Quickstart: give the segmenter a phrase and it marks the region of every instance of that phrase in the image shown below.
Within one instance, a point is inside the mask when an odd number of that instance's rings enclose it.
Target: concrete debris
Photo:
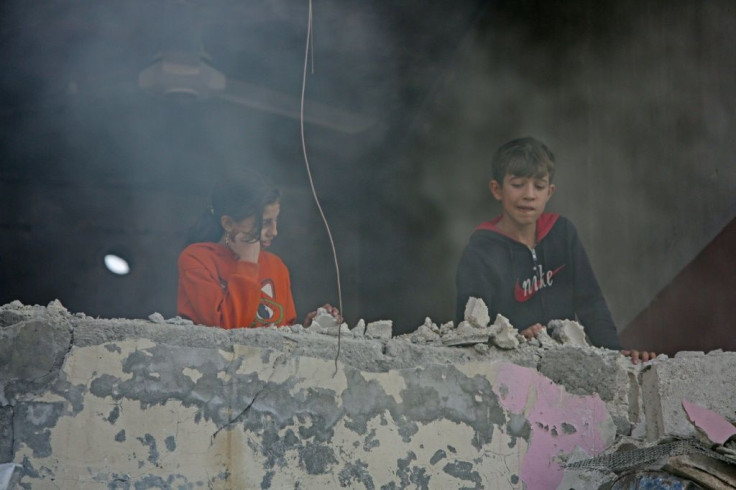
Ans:
[[[312,333],[317,333],[326,335],[337,336],[339,331],[340,334],[344,336],[352,336],[350,329],[346,323],[339,324],[336,318],[324,308],[318,308],[316,316],[314,317],[310,326],[306,330]]]
[[[528,340],[522,336],[505,316],[498,314],[493,324],[489,326],[489,319],[488,310],[482,299],[471,297],[468,301],[464,315],[465,319],[455,328],[453,322],[447,322],[439,327],[429,318],[412,333],[399,336],[399,339],[408,340],[412,343],[426,345],[465,346],[489,342],[500,349],[509,350],[516,349],[523,343],[527,343],[533,347],[541,347],[545,349],[551,349],[563,345],[585,347],[590,347],[585,335],[583,327],[578,323],[570,320],[554,320],[549,323],[548,327],[543,329],[538,333],[536,338]]]
[[[663,438],[656,444],[646,444],[640,440],[623,437],[602,454],[595,457],[581,460],[570,456],[567,462],[563,464],[564,468],[579,470],[584,474],[599,474],[603,472],[611,472],[622,475],[608,481],[617,485],[612,488],[639,488],[644,485],[648,488],[736,488],[736,452],[726,445],[707,438],[702,441],[693,438],[683,439]],[[703,435],[713,434],[717,439],[736,446],[736,441],[726,442],[733,434],[734,427],[719,414],[682,399],[683,407],[695,426],[704,425],[711,429]],[[563,480],[564,485],[570,484],[574,479],[567,471]],[[563,488],[578,488],[572,485]]]
[[[357,338],[364,337],[365,333],[366,325],[365,320],[361,318],[356,325],[351,331],[353,336]]]
[[[174,318],[165,319],[162,314],[158,312],[155,312],[148,316],[149,320],[154,323],[159,324],[184,325],[192,325],[195,323],[188,319],[178,316],[172,317]]]
[[[193,325],[194,323],[193,321],[179,316],[176,316],[165,320],[165,323],[173,325]]]
[[[149,320],[154,323],[161,324],[166,323],[166,321],[162,314],[157,312],[155,312],[148,316]]]
[[[702,357],[706,354],[702,351],[680,351],[675,354],[674,358],[679,359],[679,358]]]
[[[486,305],[482,299],[473,297],[470,297],[466,305],[464,316],[464,320],[476,327],[486,327],[490,323],[490,319],[488,309]]]
[[[487,327],[477,327],[467,321],[462,321],[457,328],[448,332],[442,336],[442,343],[447,346],[454,346],[469,345],[488,342],[490,335],[490,329]]]
[[[321,307],[317,309],[315,317],[313,318],[312,323],[309,328],[310,328],[316,324],[325,329],[334,328],[338,327],[338,320],[330,313],[324,308]]]
[[[493,324],[490,328],[490,333],[491,341],[498,347],[504,349],[515,349],[520,345],[520,341],[523,341],[523,336],[520,335],[517,329],[513,327],[507,318],[500,314],[498,314]]]
[[[483,354],[487,354],[490,352],[490,348],[487,343],[478,343],[480,344],[476,344],[473,346],[476,351],[480,354],[485,355]]]
[[[386,340],[390,340],[392,336],[392,330],[393,322],[390,320],[381,320],[368,323],[365,330],[365,337],[375,339]]]
[[[439,332],[441,336],[455,329],[454,322],[452,321],[448,321],[450,322],[445,323],[440,326],[440,328]]]
[[[440,328],[427,317],[424,324],[418,327],[418,329],[412,334],[410,338],[413,343],[426,344],[441,343]]]
[[[584,347],[589,346],[591,344],[587,341],[585,332],[582,326],[577,322],[570,320],[551,320],[547,326],[547,331],[551,338],[562,344]]]
[[[532,342],[536,340],[543,349],[549,349],[555,347],[559,345],[556,340],[553,339],[549,334],[546,327],[538,332],[536,338],[529,341]]]

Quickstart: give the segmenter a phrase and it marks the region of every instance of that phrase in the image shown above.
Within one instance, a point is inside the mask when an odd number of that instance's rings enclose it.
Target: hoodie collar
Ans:
[[[536,240],[538,244],[550,231],[560,216],[558,213],[543,213],[538,219],[536,223]],[[498,228],[497,223],[502,219],[502,214],[493,219],[480,224],[476,227],[474,231],[485,230],[497,233],[516,241],[516,240]]]

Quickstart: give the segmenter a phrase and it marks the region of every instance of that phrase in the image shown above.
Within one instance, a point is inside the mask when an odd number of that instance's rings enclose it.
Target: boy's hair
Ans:
[[[531,137],[524,137],[509,141],[500,147],[492,157],[492,178],[502,185],[506,175],[511,175],[519,177],[535,177],[542,178],[547,176],[551,184],[555,170],[555,160],[554,156],[544,143]]]

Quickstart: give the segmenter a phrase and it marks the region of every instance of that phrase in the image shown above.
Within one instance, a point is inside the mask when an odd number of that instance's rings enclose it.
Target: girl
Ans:
[[[279,257],[266,251],[278,234],[277,224],[280,211],[280,192],[256,172],[245,172],[240,175],[226,179],[216,185],[211,198],[211,206],[189,233],[189,244],[179,256],[178,314],[199,324],[222,327],[226,329],[272,325],[289,325],[296,322],[296,313],[290,285],[289,271]],[[339,310],[326,304],[325,309],[339,319]],[[308,326],[317,312],[311,312],[305,319],[304,326]]]

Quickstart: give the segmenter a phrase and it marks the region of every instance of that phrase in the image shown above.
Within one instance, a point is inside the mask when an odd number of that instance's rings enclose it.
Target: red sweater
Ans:
[[[206,242],[191,244],[183,250],[178,261],[179,274],[177,310],[178,314],[199,324],[226,328],[257,327],[271,324],[280,325],[293,324],[296,320],[296,313],[290,286],[290,279],[288,269],[278,256],[262,250],[257,264],[238,260],[232,251],[216,243]]]

